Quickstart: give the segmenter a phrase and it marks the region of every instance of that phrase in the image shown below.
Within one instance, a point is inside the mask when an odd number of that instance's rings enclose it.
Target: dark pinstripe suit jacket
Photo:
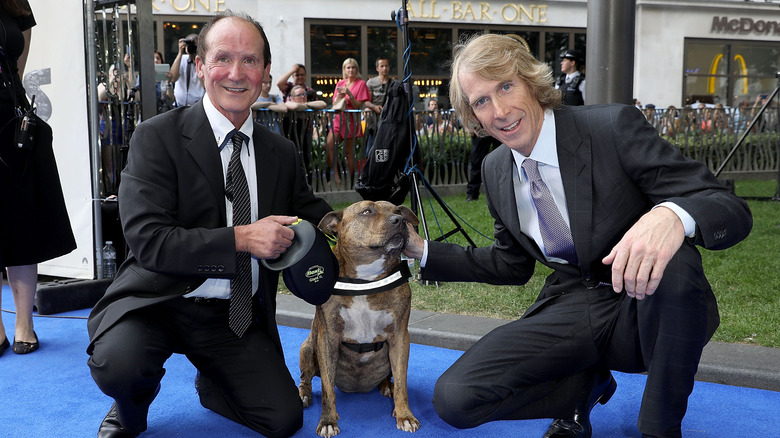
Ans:
[[[657,132],[634,107],[621,105],[595,105],[597,106],[564,107],[555,111],[557,146],[560,168],[579,265],[575,266],[547,262],[535,242],[520,231],[512,178],[513,161],[511,152],[504,144],[485,158],[482,170],[489,211],[495,220],[495,244],[480,248],[463,248],[438,242],[429,242],[428,260],[422,274],[426,280],[472,281],[496,284],[524,284],[532,274],[537,260],[552,268],[555,281],[548,281],[539,296],[540,301],[564,290],[570,292],[611,281],[610,267],[602,265],[600,261],[636,221],[653,206],[663,201],[671,201],[686,210],[697,222],[694,239],[687,239],[680,251],[698,265],[698,272],[706,284],[698,253],[692,246],[697,245],[710,249],[724,249],[746,238],[752,226],[752,217],[745,202],[728,191],[702,163],[685,158],[678,150],[660,137]]]
[[[95,340],[129,311],[189,293],[209,277],[230,278],[236,274],[234,231],[226,222],[224,182],[220,158],[213,132],[200,101],[191,107],[183,107],[152,118],[138,126],[131,141],[127,166],[123,171],[119,194],[119,206],[123,229],[131,253],[104,296],[93,309],[89,318],[90,351]],[[292,143],[255,122],[253,135],[258,183],[258,218],[273,215],[293,215],[317,223],[331,209],[325,201],[314,196],[306,180],[302,164]],[[260,266],[260,290],[270,331],[280,348],[275,320],[275,300],[279,274]]]

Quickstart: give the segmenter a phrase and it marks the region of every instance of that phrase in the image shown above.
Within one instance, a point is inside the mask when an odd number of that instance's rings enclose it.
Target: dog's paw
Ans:
[[[317,435],[318,435],[324,438],[328,438],[333,437],[340,433],[340,430],[337,424],[320,424],[317,429]]]
[[[420,422],[413,416],[405,418],[397,418],[397,428],[406,432],[413,432],[417,431],[420,427]]]
[[[389,378],[388,378],[386,379],[385,379],[380,383],[378,387],[380,394],[381,394],[386,397],[391,398],[393,397],[393,385]]]
[[[312,400],[310,396],[302,396],[300,397],[304,408],[311,406]]]

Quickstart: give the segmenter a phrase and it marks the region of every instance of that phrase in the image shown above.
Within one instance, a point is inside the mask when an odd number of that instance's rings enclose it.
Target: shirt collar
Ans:
[[[519,171],[524,159],[531,158],[540,163],[556,167],[559,167],[558,161],[556,137],[555,120],[553,110],[549,109],[544,112],[543,124],[539,135],[529,158],[514,150],[512,152]],[[518,172],[523,179],[524,172]]]
[[[217,144],[220,150],[224,147],[227,142],[229,133],[235,129],[232,123],[222,114],[218,111],[211,101],[207,94],[203,95],[203,107],[210,125],[211,125]],[[253,123],[250,110],[249,114],[239,130],[251,140],[253,133]]]

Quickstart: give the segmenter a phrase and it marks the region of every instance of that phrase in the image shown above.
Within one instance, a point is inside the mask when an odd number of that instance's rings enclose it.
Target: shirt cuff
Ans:
[[[666,201],[668,202],[663,202],[652,208],[654,209],[658,207],[665,207],[670,209],[678,216],[682,223],[684,227],[685,237],[694,237],[696,227],[696,223],[692,216],[686,212],[683,208],[672,202]]]
[[[428,253],[428,240],[424,240],[424,245],[423,254],[420,260],[420,267],[425,267],[427,261]]]

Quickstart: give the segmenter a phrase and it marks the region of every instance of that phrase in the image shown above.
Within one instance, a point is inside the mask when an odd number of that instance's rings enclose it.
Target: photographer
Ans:
[[[174,94],[177,106],[182,106],[191,105],[200,100],[203,96],[205,92],[203,85],[197,75],[195,64],[195,59],[197,50],[198,38],[198,34],[191,34],[186,37],[179,40],[179,50],[176,58],[172,64],[170,72],[169,80],[174,83]]]

